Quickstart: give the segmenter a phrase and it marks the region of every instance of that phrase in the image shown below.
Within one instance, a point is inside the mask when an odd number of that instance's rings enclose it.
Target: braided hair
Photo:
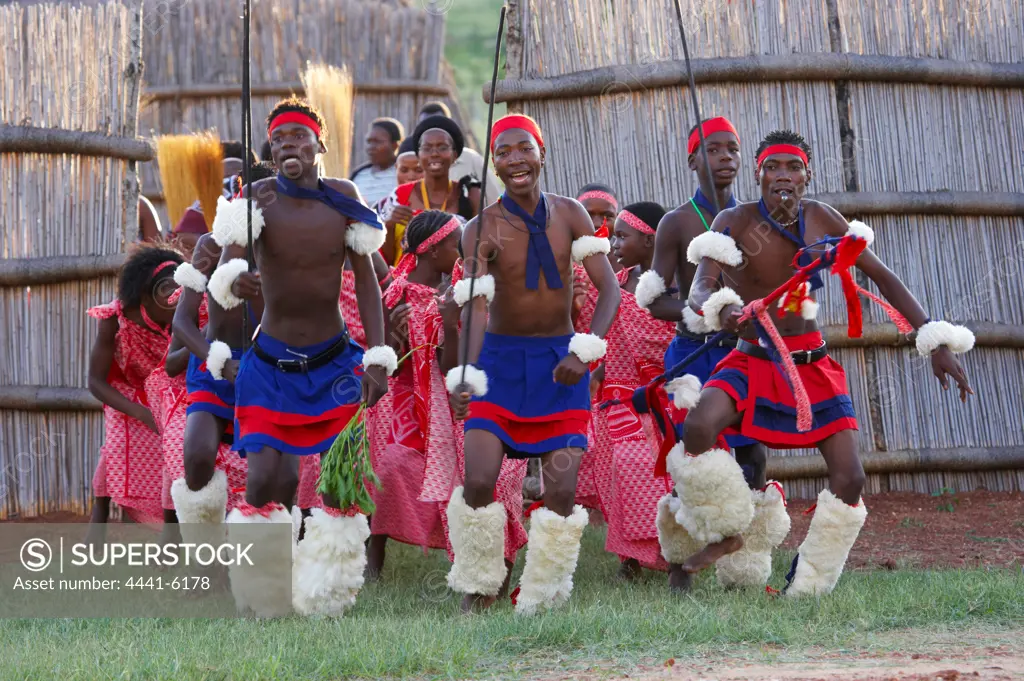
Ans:
[[[173,280],[175,268],[185,260],[181,253],[165,246],[146,243],[136,244],[129,250],[128,257],[120,271],[118,279],[118,297],[125,308],[132,308],[140,306],[145,293],[154,296],[160,285],[166,280]],[[165,267],[154,275],[154,271],[158,266],[167,261],[175,262],[175,266]]]
[[[439,230],[453,218],[452,214],[438,210],[427,210],[418,214],[408,223],[405,233],[405,239],[408,246],[407,251],[414,254],[417,248]]]

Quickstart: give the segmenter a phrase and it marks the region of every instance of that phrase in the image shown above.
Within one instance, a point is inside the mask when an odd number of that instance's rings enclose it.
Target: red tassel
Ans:
[[[907,321],[905,317],[890,304],[875,294],[858,286],[858,292],[873,301],[882,307],[886,312],[890,319],[896,326],[899,332],[903,334],[908,334],[914,330],[912,325]]]
[[[510,599],[513,605],[517,605],[517,600],[520,592],[520,588],[518,585],[510,594]]]
[[[780,591],[771,587],[772,586],[766,586],[765,591],[768,595],[773,596],[778,596],[780,593]]]
[[[808,515],[813,514],[814,510],[815,512],[816,506],[818,504],[815,503],[805,511],[804,510],[804,515]]]
[[[863,319],[862,310],[858,294],[858,288],[850,271],[846,269],[838,272],[842,283],[842,289],[844,297],[846,301],[848,318],[848,336],[851,338],[860,338],[863,334]]]
[[[529,518],[534,511],[544,506],[543,500],[534,502],[530,505],[524,513],[524,518]]]
[[[788,505],[783,487],[778,481],[773,480],[768,482],[764,488],[762,488],[762,491],[766,491],[769,486],[773,486],[777,488],[782,498],[783,504],[784,502],[784,507],[788,507]]]
[[[672,448],[675,444],[674,427],[671,431],[671,435],[665,438],[658,453],[654,469],[654,478],[665,477],[668,475],[667,470],[667,457]]]

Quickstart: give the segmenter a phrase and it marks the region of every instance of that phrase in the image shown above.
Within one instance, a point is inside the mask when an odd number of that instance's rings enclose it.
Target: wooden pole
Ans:
[[[827,203],[843,214],[849,216],[872,214],[904,215],[909,214],[1024,217],[1024,193],[1004,192],[962,192],[944,191],[922,192],[862,192],[848,191],[844,193],[830,193],[814,195],[809,198]]]
[[[0,409],[27,411],[102,411],[102,405],[86,388],[57,387],[34,385],[0,385]]]
[[[795,54],[762,55],[691,60],[695,83],[755,83],[769,81],[847,81],[955,85],[979,87],[1024,88],[1024,63],[963,62],[941,59],[831,53]],[[612,89],[646,89],[686,86],[689,80],[684,60],[673,60],[642,64],[623,64],[535,79],[502,80],[497,84],[495,102],[581,98],[605,94]],[[489,100],[485,85],[484,102]]]
[[[125,259],[124,252],[106,255],[64,256],[56,256],[33,258],[13,258],[0,260],[0,286],[31,286],[94,279],[100,277],[117,275]]]
[[[123,73],[125,104],[125,109],[120,133],[123,139],[134,139],[137,133],[139,94],[144,66],[142,60],[142,0],[137,0],[130,4],[131,15],[128,36],[129,47],[128,60]],[[121,229],[122,243],[126,246],[140,238],[138,214],[139,193],[140,189],[137,165],[137,159],[127,158],[122,190],[122,220]]]
[[[207,83],[199,84],[145,87],[144,96],[148,101],[182,99],[194,98],[198,99],[219,97],[230,98],[241,98],[242,84]],[[389,94],[407,93],[447,97],[451,95],[450,89],[445,85],[416,80],[397,80],[392,79],[372,82],[357,82],[352,85],[358,94],[378,93]],[[285,96],[304,93],[302,81],[280,81],[251,84],[251,97],[266,96]]]
[[[109,136],[101,133],[29,126],[20,126],[0,124],[0,153],[15,153],[68,154],[126,159],[136,161],[148,161],[155,158],[155,147],[150,141],[129,136]]]
[[[1007,447],[931,449],[924,449],[861,453],[860,458],[866,474],[921,473],[928,472],[968,472],[1024,469],[1024,446]],[[779,480],[827,477],[828,473],[826,464],[820,454],[801,456],[769,457],[767,474],[769,478]]]
[[[906,335],[900,334],[894,325],[889,322],[879,324],[864,324],[862,338],[848,338],[846,325],[830,325],[821,329],[826,342],[830,346],[838,348],[873,347],[897,347],[915,344],[916,332]],[[977,347],[1024,348],[1024,325],[1002,324],[985,321],[957,321],[974,331]]]

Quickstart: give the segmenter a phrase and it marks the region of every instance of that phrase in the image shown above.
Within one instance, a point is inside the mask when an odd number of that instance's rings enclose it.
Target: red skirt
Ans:
[[[845,372],[837,362],[828,356],[809,364],[796,364],[797,372],[805,387],[811,404],[812,426],[808,432],[798,432],[796,402],[792,389],[777,366],[773,362],[733,350],[717,366],[704,387],[720,388],[732,397],[741,416],[740,427],[725,430],[725,434],[738,433],[776,449],[812,448],[828,437],[843,430],[857,430],[857,424],[853,404],[848,392]],[[814,350],[820,347],[823,341],[820,331],[783,338],[790,351]]]

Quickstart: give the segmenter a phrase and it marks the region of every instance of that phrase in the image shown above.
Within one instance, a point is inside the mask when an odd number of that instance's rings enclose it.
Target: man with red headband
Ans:
[[[701,347],[713,335],[687,305],[686,299],[697,265],[687,261],[686,254],[691,241],[708,231],[719,210],[736,207],[737,203],[732,190],[741,159],[739,133],[726,117],[713,117],[701,123],[707,154],[707,166],[700,148],[700,133],[695,125],[689,133],[687,147],[689,169],[695,172],[698,186],[693,196],[688,201],[666,215],[657,230],[655,256],[652,269],[644,273],[637,287],[637,302],[657,318],[678,323],[676,335],[665,354],[665,367],[670,368]],[[664,530],[673,524],[671,509],[679,502],[668,496],[659,507],[659,526],[662,530],[662,552],[669,564],[669,584],[671,589],[681,591],[689,590],[692,575],[682,570],[682,562],[701,546],[686,538],[685,529],[677,525],[669,532]],[[766,449],[756,441],[738,434],[726,436],[726,443],[733,449],[751,488],[750,494],[758,500],[776,489],[765,481]],[[736,344],[731,339],[720,343],[687,368],[687,372],[701,383],[707,380],[715,367]],[[726,561],[718,564],[719,580],[730,586],[765,584],[768,576],[762,570],[744,569],[736,570]],[[681,381],[665,388],[676,400],[671,416],[679,438],[687,411],[685,405],[686,386]],[[787,517],[780,497],[772,505],[759,505],[759,512],[780,518]],[[674,282],[681,293],[677,296],[666,294],[668,282]],[[770,559],[770,550],[760,555],[759,565]]]
[[[465,227],[462,243],[466,277],[456,285],[455,300],[464,305],[463,330],[469,343],[460,345],[460,365],[449,371],[446,381],[456,419],[465,421],[465,485],[454,490],[447,512],[454,563],[447,580],[452,589],[466,594],[463,608],[492,603],[506,574],[503,558],[505,511],[493,494],[503,458],[540,458],[544,485],[543,506],[532,514],[526,562],[516,601],[516,613],[531,614],[563,604],[569,598],[587,512],[573,503],[580,459],[586,447],[590,412],[588,365],[605,355],[605,336],[619,307],[620,291],[607,258],[609,242],[596,236],[591,218],[577,200],[542,192],[538,184],[546,153],[539,125],[527,116],[509,115],[494,123],[491,144],[496,171],[506,188],[504,195]],[[581,262],[600,293],[589,333],[572,333],[572,261]]]
[[[227,523],[291,522],[288,510],[296,491],[298,457],[326,452],[355,414],[361,401],[371,408],[387,390],[386,376],[398,367],[395,352],[385,344],[380,289],[371,256],[383,243],[384,229],[350,181],[319,177],[319,157],[326,151],[321,113],[302,100],[291,98],[278,103],[267,118],[267,131],[278,176],[254,183],[248,198],[219,203],[213,232],[224,253],[207,286],[211,296],[227,311],[262,293],[265,307],[249,349],[235,368],[235,360],[226,360],[224,375],[235,375],[235,449],[249,460],[246,503],[229,514]],[[293,603],[299,613],[339,615],[353,602],[361,585],[366,553],[352,551],[370,535],[366,516],[337,510],[338,500],[324,498],[324,509],[315,509],[305,523],[305,537],[295,550]],[[353,270],[360,315],[369,349],[365,351],[351,339],[339,307],[343,267],[347,257]],[[233,593],[253,609],[273,616],[282,612],[281,604],[265,602],[277,593],[254,582],[233,586]],[[252,239],[258,273],[249,273],[246,260],[248,202],[252,200]]]
[[[831,358],[814,319],[817,305],[809,294],[823,284],[817,274],[796,289],[799,295],[783,297],[751,322],[743,315],[748,301],[752,312],[759,310],[755,303],[789,281],[796,267],[813,264],[814,256],[805,247],[827,248],[822,239],[850,237],[869,246],[875,237],[867,224],[848,222],[830,206],[804,198],[811,177],[811,148],[801,136],[787,130],[769,133],[757,150],[754,176],[760,188],[761,199],[725,210],[715,219],[711,231],[691,241],[687,259],[699,264],[688,301],[710,331],[728,330],[740,336],[736,349],[720,362],[686,417],[682,441],[669,453],[668,464],[680,499],[676,518],[695,539],[709,546],[687,559],[683,569],[694,573],[729,554],[739,563],[758,562],[757,556],[774,537],[771,528],[758,527],[757,499],[750,499],[741,469],[727,452],[714,447],[720,432],[737,431],[776,449],[818,447],[828,466],[830,488],[820,493],[810,528],[788,577],[787,596],[824,595],[833,590],[868,513],[861,498],[865,475],[858,456],[857,423],[842,367]],[[962,401],[972,392],[963,369],[953,354],[968,351],[975,340],[969,329],[930,319],[911,293],[871,250],[863,250],[853,264],[878,286],[893,320],[917,330],[917,351],[931,361],[933,371],[945,389],[949,375],[958,383]],[[852,311],[860,311],[856,291],[843,287]],[[776,347],[791,352],[789,359],[780,355]]]

